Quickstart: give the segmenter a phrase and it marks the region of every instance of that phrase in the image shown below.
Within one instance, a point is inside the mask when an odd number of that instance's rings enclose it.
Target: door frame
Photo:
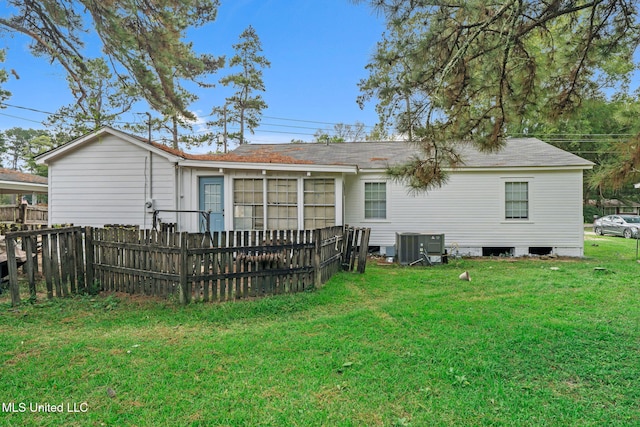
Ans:
[[[224,176],[216,175],[200,175],[198,178],[198,208],[200,211],[204,211],[204,185],[214,183],[220,185],[220,197],[221,212],[214,214],[221,216],[215,218],[213,212],[210,216],[210,228],[209,232],[220,231],[225,231],[225,183]],[[202,226],[198,226],[199,232],[203,231]],[[220,226],[216,227],[218,223]]]

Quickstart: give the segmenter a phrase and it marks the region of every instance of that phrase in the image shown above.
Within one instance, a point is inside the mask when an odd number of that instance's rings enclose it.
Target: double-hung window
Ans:
[[[505,218],[509,220],[512,219],[517,219],[521,220],[525,219],[529,219],[529,182],[505,182]]]
[[[364,198],[365,202],[364,215],[365,219],[387,219],[387,199],[386,182],[365,182],[365,196]]]

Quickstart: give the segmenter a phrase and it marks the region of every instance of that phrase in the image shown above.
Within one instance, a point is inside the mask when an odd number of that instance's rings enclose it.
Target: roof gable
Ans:
[[[44,153],[36,157],[36,164],[46,164],[56,159],[66,155],[86,145],[106,136],[111,135],[137,146],[145,150],[151,151],[171,161],[179,161],[182,157],[179,150],[174,150],[160,144],[147,142],[148,140],[106,126],[82,136]]]

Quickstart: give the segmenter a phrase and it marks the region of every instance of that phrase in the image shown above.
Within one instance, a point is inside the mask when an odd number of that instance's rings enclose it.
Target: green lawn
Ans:
[[[0,400],[3,404],[0,425],[153,426],[169,425],[278,426],[616,426],[640,425],[640,288],[635,240],[590,235],[585,239],[586,260],[512,260],[508,259],[456,260],[445,266],[408,268],[368,264],[366,274],[339,273],[319,291],[243,302],[181,306],[171,301],[152,301],[105,296],[46,301],[11,308],[6,294],[0,297]],[[31,412],[31,405],[63,405],[64,412]],[[459,273],[469,270],[472,281],[459,281]],[[10,402],[19,411],[23,403],[24,412],[8,412]]]

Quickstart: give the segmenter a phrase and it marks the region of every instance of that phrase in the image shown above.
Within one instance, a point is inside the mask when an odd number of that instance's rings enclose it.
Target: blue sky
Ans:
[[[330,127],[332,123],[352,123],[359,121],[373,127],[377,121],[374,104],[370,104],[362,111],[357,104],[358,81],[368,75],[365,68],[384,29],[383,19],[365,5],[355,5],[348,0],[299,1],[287,0],[221,0],[217,21],[189,34],[196,50],[230,58],[233,54],[232,45],[238,42],[239,34],[250,24],[254,27],[262,43],[263,54],[271,63],[271,68],[263,70],[266,91],[263,95],[269,107],[263,113],[262,125],[249,140],[256,143],[287,142],[294,138],[310,141],[316,129]],[[8,49],[5,68],[15,70],[21,79],[11,78],[4,86],[13,96],[5,103],[24,108],[11,107],[0,110],[0,130],[12,127],[42,128],[39,122],[46,118],[46,114],[30,111],[23,108],[53,112],[62,106],[74,102],[67,88],[63,68],[42,58],[33,58],[27,48],[29,41],[26,37],[2,34],[2,45]],[[208,115],[214,105],[222,105],[230,92],[219,85],[215,88],[197,91],[201,99],[191,107],[201,117]],[[144,116],[139,114],[126,117],[125,121],[142,121]],[[226,68],[212,78],[216,80],[230,72]],[[88,50],[97,48],[95,40],[90,39]],[[139,104],[138,112],[147,111],[146,104]]]

